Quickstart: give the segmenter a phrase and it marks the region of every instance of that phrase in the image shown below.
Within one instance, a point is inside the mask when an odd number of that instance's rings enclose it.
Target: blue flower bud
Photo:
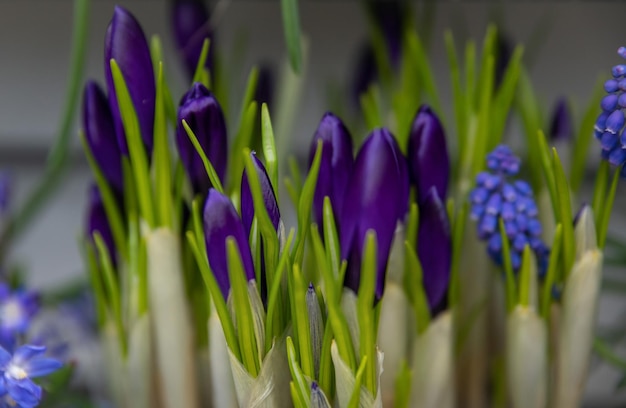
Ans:
[[[567,101],[563,98],[556,103],[553,114],[550,129],[550,138],[554,141],[572,141],[574,138],[574,133],[572,119]]]
[[[226,243],[228,237],[232,237],[235,241],[239,250],[247,281],[255,278],[254,268],[247,236],[242,222],[230,199],[212,188],[208,192],[203,211],[203,218],[206,250],[210,266],[225,299],[227,299],[230,288],[230,283],[228,271],[227,250]]]
[[[372,230],[377,234],[377,280],[375,296],[379,301],[384,291],[385,271],[397,221],[405,215],[408,199],[408,176],[405,163],[395,139],[387,129],[376,129],[368,137],[358,153],[346,191],[346,195],[339,219],[342,258],[348,261],[344,285],[357,292],[360,280],[361,263],[367,230]]]
[[[309,167],[312,162],[316,151],[318,141],[322,140],[322,154],[313,204],[313,212],[315,219],[319,226],[323,225],[323,205],[324,197],[328,196],[336,217],[343,205],[347,187],[353,165],[353,149],[351,136],[348,130],[340,119],[328,111],[322,118],[313,137],[309,153]]]
[[[609,93],[617,92],[619,88],[619,83],[617,80],[613,79],[608,79],[604,84],[604,90]]]
[[[176,0],[172,2],[171,14],[171,24],[175,42],[179,53],[184,63],[186,73],[189,78],[193,78],[200,56],[204,40],[208,38],[213,40],[213,32],[212,28],[209,24],[209,14],[207,8],[202,0]],[[215,44],[211,41],[205,65],[212,73]]]
[[[117,100],[113,78],[110,66],[110,60],[115,59],[125,80],[139,123],[142,139],[149,156],[152,152],[153,142],[154,108],[155,107],[156,89],[153,67],[149,47],[142,28],[134,16],[121,6],[116,6],[113,17],[107,29],[105,39],[105,75],[111,109],[120,148],[123,154],[128,155],[128,151],[123,124]]]
[[[224,180],[227,162],[227,134],[224,116],[217,100],[211,92],[201,83],[194,83],[191,88],[183,97],[179,105],[176,134],[176,140],[178,151],[195,193],[205,194],[211,184],[202,161],[181,122],[185,120],[199,141],[200,145],[211,162],[220,180]]]
[[[603,111],[608,112],[612,112],[617,106],[618,95],[612,94],[610,94],[602,98],[600,105]]]
[[[615,134],[619,133],[623,127],[625,121],[623,112],[620,110],[616,110],[611,113],[608,117],[606,121],[606,131]]]
[[[426,105],[422,105],[415,116],[409,136],[407,158],[411,181],[416,186],[418,202],[422,202],[432,187],[436,188],[438,196],[445,201],[446,197],[449,177],[449,161],[445,134],[441,122],[432,110]]]
[[[121,152],[117,139],[112,114],[106,97],[104,93],[95,81],[88,81],[85,86],[83,95],[82,120],[83,131],[90,150],[105,177],[114,190],[120,193],[123,191],[123,178],[121,156]]]

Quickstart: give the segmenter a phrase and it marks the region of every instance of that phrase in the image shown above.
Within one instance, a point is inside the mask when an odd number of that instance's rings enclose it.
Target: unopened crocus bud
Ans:
[[[507,321],[507,376],[512,405],[515,408],[545,408],[547,401],[548,365],[547,353],[548,345],[547,325],[532,307],[518,305],[509,315]]]
[[[206,38],[213,40],[213,31],[209,23],[209,14],[207,8],[202,0],[173,0],[171,10],[171,23],[176,45],[184,63],[185,70],[189,78],[192,78],[195,72],[202,49],[203,43]],[[211,42],[205,66],[211,71],[213,63],[215,45]]]
[[[450,269],[452,249],[449,222],[445,205],[438,196],[436,188],[432,186],[419,207],[419,221],[417,245],[417,251],[423,270],[422,278],[424,287],[431,313],[439,311],[444,305],[450,277]]]
[[[315,220],[319,225],[323,225],[323,205],[324,197],[329,196],[336,217],[343,204],[347,186],[353,165],[353,150],[352,141],[349,131],[340,119],[328,111],[322,118],[314,135],[309,154],[309,167],[313,161],[317,147],[318,141],[322,140],[322,154],[313,204],[313,209]]]
[[[550,126],[550,137],[552,141],[572,141],[574,137],[574,133],[571,114],[566,98],[562,98],[557,101],[554,109]]]
[[[306,304],[309,321],[309,328],[314,365],[315,377],[318,378],[322,347],[324,335],[324,323],[322,314],[315,289],[312,283],[310,284],[306,294]]]
[[[566,280],[562,296],[560,325],[559,330],[557,351],[558,355],[555,399],[554,408],[570,408],[579,406],[588,372],[589,361],[591,354],[593,341],[598,298],[601,282],[603,254],[597,247],[593,213],[587,206],[582,212],[576,225],[575,230],[577,248],[576,261]]]
[[[431,187],[435,187],[440,200],[445,201],[447,192],[450,168],[445,133],[442,125],[439,119],[429,106],[422,105],[414,118],[409,138],[407,157],[411,181],[416,187],[419,203],[423,202]]]
[[[155,101],[156,95],[155,77],[150,52],[146,38],[140,25],[133,15],[123,7],[116,5],[113,17],[107,29],[105,37],[105,50],[104,59],[105,75],[111,109],[115,125],[119,146],[123,154],[128,155],[128,149],[121,115],[119,109],[110,63],[113,58],[116,62],[123,76],[138,119],[143,142],[149,155],[152,151]]]
[[[250,155],[252,159],[261,188],[264,204],[270,219],[276,231],[278,231],[280,222],[280,213],[274,190],[264,165],[254,152],[251,152]],[[242,174],[241,191],[241,216],[246,234],[249,236],[253,220],[255,215],[253,199],[246,170]]]
[[[193,145],[181,121],[185,120],[193,132],[220,179],[224,180],[227,161],[227,134],[225,120],[220,106],[214,95],[201,83],[194,83],[191,88],[183,97],[179,105],[176,134],[176,140],[178,151],[195,193],[205,194],[211,185],[202,160]]]
[[[242,222],[230,199],[211,187],[208,193],[204,207],[203,216],[206,250],[210,266],[225,299],[227,299],[230,288],[230,283],[228,271],[227,250],[226,243],[228,237],[232,237],[235,241],[239,250],[247,281],[254,280],[255,274],[248,239]]]
[[[341,248],[342,258],[347,260],[348,264],[344,285],[356,292],[359,286],[360,280],[361,263],[367,232],[372,229],[376,234],[377,242],[377,277],[375,295],[376,300],[380,300],[384,291],[385,271],[397,221],[405,216],[408,199],[408,177],[405,161],[393,136],[388,130],[383,128],[374,130],[367,139],[358,153],[346,191],[345,198],[339,219]]]
[[[121,157],[121,152],[116,135],[113,118],[107,97],[95,81],[88,81],[85,86],[83,95],[82,118],[82,124],[85,137],[92,154],[105,177],[114,190],[121,193],[123,189],[123,179]]]
[[[113,265],[116,265],[117,261],[117,253],[114,242],[112,232],[105,210],[101,195],[97,186],[94,183],[89,189],[88,207],[86,227],[86,231],[87,237],[91,240],[93,240],[94,235],[97,231],[99,233],[108,250]]]

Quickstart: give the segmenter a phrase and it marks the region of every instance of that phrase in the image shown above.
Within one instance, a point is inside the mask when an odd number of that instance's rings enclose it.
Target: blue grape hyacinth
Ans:
[[[618,64],[612,68],[612,74],[613,78],[606,81],[604,85],[604,89],[608,94],[602,98],[600,105],[602,112],[596,120],[594,128],[594,135],[600,142],[602,149],[602,157],[614,166],[622,166],[626,161],[626,134],[624,134],[625,119],[623,110],[626,106],[626,65],[622,64]],[[626,59],[626,47],[622,46],[617,51],[619,56]],[[621,174],[621,178],[626,178],[626,171],[622,167]]]
[[[503,220],[505,231],[510,243],[511,261],[513,269],[517,271],[520,267],[524,247],[528,244],[534,252],[538,262],[540,276],[544,274],[547,266],[549,250],[541,239],[542,228],[538,216],[538,209],[530,186],[526,181],[510,179],[518,174],[521,163],[520,159],[514,155],[508,146],[500,145],[487,155],[487,167],[489,171],[482,172],[477,175],[475,188],[470,192],[471,216],[477,223],[477,233],[479,238],[487,243],[489,256],[499,265],[503,264],[502,251],[502,238],[499,228],[499,217]]]

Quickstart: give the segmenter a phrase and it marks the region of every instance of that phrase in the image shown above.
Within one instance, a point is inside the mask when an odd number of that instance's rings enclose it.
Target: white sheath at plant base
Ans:
[[[153,319],[154,338],[156,343],[156,359],[164,408],[175,408],[179,407],[194,408],[198,407],[198,390],[196,385],[195,350],[190,314],[185,294],[179,239],[173,232],[164,227],[148,232],[146,236],[148,277],[150,308]]]
[[[413,359],[411,367],[413,372],[410,400],[410,407],[417,408],[454,408],[455,394],[455,383],[453,349],[454,332],[452,326],[452,316],[450,311],[445,311],[432,321],[426,330],[415,341],[413,349]]]
[[[214,407],[233,408],[238,408],[232,373],[228,349],[221,322],[214,307],[212,307],[212,312],[209,318],[208,328],[209,334],[209,359],[211,363],[212,399]],[[203,382],[198,385],[204,387]]]
[[[356,381],[355,375],[350,368],[342,359],[340,355],[336,344],[333,339],[331,347],[331,353],[332,359],[335,369],[336,395],[339,408],[344,408],[348,407],[355,387]],[[377,349],[377,365],[376,369],[377,379],[377,395],[373,396],[369,390],[365,386],[361,385],[360,389],[359,408],[383,408],[382,397],[380,390],[380,378],[383,368],[383,353]]]

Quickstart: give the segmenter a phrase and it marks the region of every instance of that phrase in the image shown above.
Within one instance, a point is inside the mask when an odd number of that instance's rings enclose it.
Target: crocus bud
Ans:
[[[88,81],[85,86],[83,95],[82,118],[83,131],[90,150],[108,182],[117,192],[122,192],[123,188],[123,179],[120,148],[116,136],[113,118],[107,97],[95,81]]]
[[[146,38],[140,25],[133,15],[121,6],[115,6],[113,17],[106,31],[104,63],[106,80],[110,104],[120,149],[124,155],[128,155],[128,149],[122,120],[117,99],[110,63],[111,59],[115,60],[125,80],[139,123],[142,139],[149,155],[152,151],[153,139],[154,112],[156,92],[154,72],[150,52]]]
[[[171,23],[176,45],[184,63],[185,70],[189,78],[192,78],[195,72],[201,52],[204,40],[208,37],[211,41],[213,37],[213,31],[209,23],[209,14],[207,8],[202,0],[173,0],[171,10]],[[214,50],[214,44],[211,42],[205,66],[210,70],[213,66]]]
[[[309,328],[314,365],[315,377],[318,378],[319,374],[319,368],[324,335],[324,324],[319,302],[313,284],[310,284],[306,294],[306,304],[309,321]]]
[[[230,199],[211,187],[208,193],[204,206],[203,217],[206,249],[210,266],[225,299],[227,299],[230,287],[230,282],[228,272],[227,250],[226,243],[228,237],[233,237],[238,247],[246,277],[248,281],[253,280],[255,276],[252,258],[247,237],[241,220]]]
[[[274,228],[278,231],[280,220],[280,214],[274,190],[264,165],[254,152],[250,153],[256,171],[256,175],[259,180],[266,209]],[[241,216],[246,234],[249,236],[255,212],[251,189],[249,184],[247,172],[244,170],[242,177],[241,188]]]
[[[202,160],[194,147],[181,122],[185,120],[197,138],[201,146],[221,180],[224,180],[226,170],[227,146],[227,134],[225,120],[220,106],[214,95],[201,83],[194,83],[191,88],[182,98],[179,106],[178,113],[176,136],[176,141],[181,160],[190,179],[194,192],[205,194],[211,185]]]
[[[105,210],[101,195],[97,186],[94,184],[89,187],[88,209],[86,227],[86,233],[89,239],[93,240],[93,236],[97,232],[99,233],[108,250],[109,254],[114,265],[117,263],[117,253],[114,242],[112,232]]]
[[[445,133],[440,121],[428,105],[421,105],[414,119],[409,138],[407,157],[411,181],[416,187],[419,202],[423,202],[431,187],[435,187],[437,194],[443,202],[446,198],[449,176],[449,161]]]
[[[346,191],[346,198],[343,204],[339,221],[342,258],[348,261],[344,285],[356,292],[359,287],[361,264],[367,231],[372,229],[377,235],[377,279],[375,297],[379,301],[384,291],[385,271],[397,221],[405,215],[408,198],[408,175],[403,157],[393,136],[387,129],[377,129],[370,134],[358,153]]]
[[[550,138],[554,141],[570,141],[574,139],[574,134],[571,114],[569,107],[565,98],[562,98],[557,101],[553,113],[550,128]]]
[[[545,408],[547,400],[548,366],[547,350],[548,346],[547,325],[537,314],[533,308],[518,305],[509,315],[507,321],[507,358],[508,386],[510,391],[513,408]]]
[[[342,208],[348,182],[353,165],[353,149],[351,135],[341,120],[328,111],[322,118],[313,138],[309,154],[309,167],[313,161],[318,141],[322,140],[322,154],[313,204],[313,209],[316,222],[321,226],[323,219],[323,203],[325,195],[329,197],[335,214]]]
[[[419,221],[417,245],[417,251],[423,270],[423,284],[431,312],[434,313],[443,307],[450,277],[450,268],[452,248],[451,243],[450,229],[447,212],[445,206],[440,199],[437,193],[436,187],[432,186],[419,208]]]

